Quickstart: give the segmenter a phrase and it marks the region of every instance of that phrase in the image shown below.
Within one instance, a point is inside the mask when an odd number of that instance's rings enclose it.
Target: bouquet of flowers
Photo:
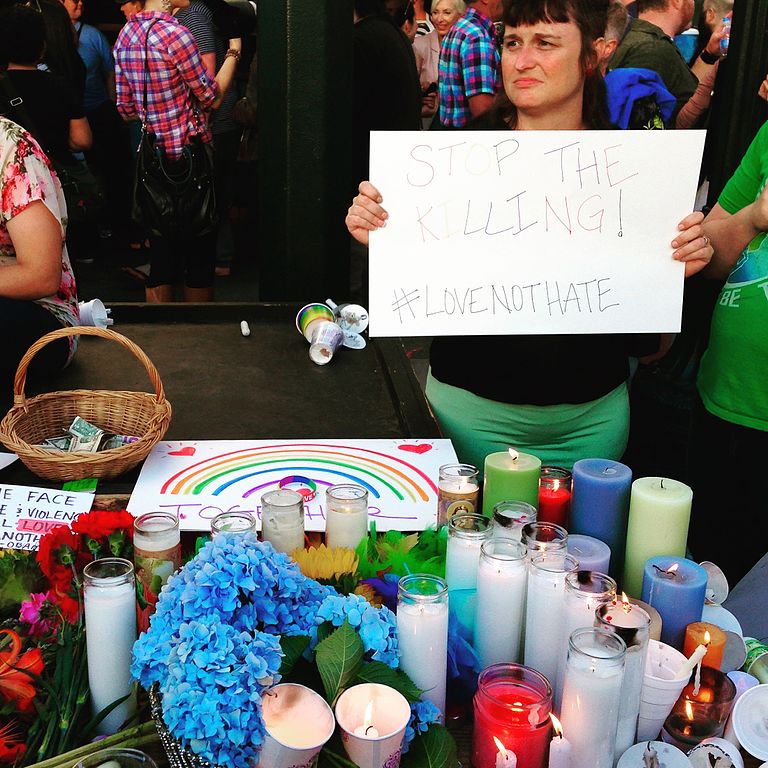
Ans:
[[[410,753],[403,760],[403,767],[424,765],[427,752],[434,768],[456,768],[455,748],[448,732],[436,723],[439,713],[430,703],[419,701],[420,692],[398,667],[398,645],[394,613],[385,607],[376,608],[358,594],[340,595],[334,588],[304,576],[295,561],[258,540],[255,534],[222,534],[206,544],[164,587],[148,632],[141,636],[134,647],[133,674],[145,688],[158,685],[165,725],[183,748],[215,765],[251,768],[256,762],[266,733],[260,705],[263,694],[280,680],[300,682],[318,691],[332,704],[346,687],[362,682],[380,682],[399,690],[412,704],[412,718],[405,736]],[[352,766],[332,742],[322,752],[320,765]]]

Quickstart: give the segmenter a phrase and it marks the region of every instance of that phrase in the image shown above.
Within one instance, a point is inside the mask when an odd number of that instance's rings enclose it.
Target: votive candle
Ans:
[[[447,524],[452,515],[479,512],[478,502],[479,498],[479,470],[472,465],[461,463],[457,464],[446,464],[439,467],[438,496],[438,513],[437,522],[438,526]]]
[[[326,521],[325,542],[327,547],[356,549],[362,539],[367,535],[368,527],[368,491],[361,486],[353,484],[338,484],[328,488],[326,492]]]
[[[538,496],[541,462],[538,457],[511,448],[506,451],[491,453],[486,457],[484,467],[483,508],[483,515],[490,516],[495,504],[503,500],[515,500],[524,501],[535,507],[538,503]]]
[[[572,476],[571,472],[564,468],[553,466],[542,466],[541,471],[538,496],[538,521],[551,522],[567,528],[572,493],[571,492]]]

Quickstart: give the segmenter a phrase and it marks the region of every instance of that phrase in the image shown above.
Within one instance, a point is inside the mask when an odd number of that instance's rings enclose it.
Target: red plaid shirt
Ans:
[[[150,28],[148,49],[149,73],[147,84],[148,113],[146,119],[148,127],[169,156],[179,157],[190,136],[200,135],[205,143],[212,140],[203,111],[209,109],[217,93],[217,84],[206,74],[196,42],[190,31],[168,14],[155,11],[142,11],[129,20],[121,30],[114,48],[117,100],[118,111],[125,119],[144,118],[143,110],[145,43],[148,28],[154,19],[159,20]]]

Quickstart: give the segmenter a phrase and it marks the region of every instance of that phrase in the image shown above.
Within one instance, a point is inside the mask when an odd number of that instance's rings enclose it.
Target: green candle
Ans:
[[[512,448],[507,451],[496,452],[486,456],[484,468],[483,515],[491,516],[494,505],[501,501],[521,501],[529,503],[534,507],[538,507],[538,498],[541,463],[540,459],[533,455],[519,452]]]
[[[652,557],[666,555],[674,557],[685,557],[692,500],[692,489],[679,481],[656,477],[643,477],[635,480],[632,484],[630,501],[623,588],[628,594],[640,595],[642,590],[644,567],[647,560]]]

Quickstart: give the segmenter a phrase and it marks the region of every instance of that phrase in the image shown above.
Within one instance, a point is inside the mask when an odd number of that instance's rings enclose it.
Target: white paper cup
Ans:
[[[710,760],[710,756],[716,759],[725,756],[730,758],[734,768],[744,768],[744,762],[742,757],[738,748],[724,738],[716,737],[709,737],[702,740],[699,745],[688,751],[688,758],[695,768],[710,768],[717,763]]]
[[[318,365],[323,365],[328,363],[344,340],[344,333],[336,323],[329,321],[316,321],[312,334],[309,352],[310,359]]]
[[[761,684],[750,689],[743,693],[734,706],[732,717],[733,727],[737,738],[743,749],[755,757],[762,760],[768,760],[768,684]]]
[[[644,742],[654,739],[658,736],[663,724],[688,681],[688,676],[680,681],[673,678],[686,660],[684,655],[670,646],[650,639],[642,689],[638,722],[637,741]]]
[[[738,670],[727,672],[728,677],[733,681],[736,686],[736,695],[734,699],[734,708],[736,703],[746,691],[760,684],[758,679],[748,673]],[[723,737],[736,746],[740,746],[733,727],[733,712],[731,712],[726,724]]]
[[[402,695],[389,686],[371,683],[354,686],[343,692],[336,704],[335,711],[345,749],[351,761],[361,768],[398,768],[405,731],[411,715],[410,705]],[[370,702],[373,702],[370,724],[379,734],[375,737],[365,737],[362,733],[365,723],[365,714]]]
[[[262,697],[262,713],[266,728],[265,739],[259,757],[258,768],[311,768],[316,757],[335,730],[335,721],[331,708],[321,696],[303,685],[288,683],[275,686]]]
[[[106,328],[114,323],[113,319],[107,316],[110,311],[106,309],[101,300],[96,299],[86,302],[80,302],[79,307],[80,321],[80,325],[85,326],[92,326]]]
[[[639,768],[644,765],[643,756],[649,744],[656,752],[662,768],[691,768],[690,761],[684,752],[672,745],[658,741],[644,741],[629,748],[619,759],[616,768]]]

